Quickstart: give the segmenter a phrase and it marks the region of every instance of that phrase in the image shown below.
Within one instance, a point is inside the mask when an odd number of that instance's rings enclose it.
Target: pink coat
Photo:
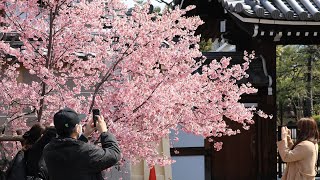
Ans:
[[[290,137],[287,138],[287,139],[277,142],[279,153],[281,157],[284,162],[287,162],[286,168],[281,179],[282,180],[315,180],[316,173],[315,168],[318,155],[318,144],[314,144],[313,142],[309,141],[303,141],[297,145],[295,147],[293,150],[290,150],[293,145],[292,141]]]

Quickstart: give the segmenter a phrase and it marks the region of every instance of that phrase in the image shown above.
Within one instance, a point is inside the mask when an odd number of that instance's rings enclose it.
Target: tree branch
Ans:
[[[173,2],[172,0],[170,3],[169,3],[163,0],[156,0],[157,2],[166,4],[168,6],[171,8],[174,6],[172,6]]]
[[[53,23],[55,19],[55,16],[58,12],[58,7],[57,5],[53,13],[53,11],[54,10],[50,9],[50,13],[49,20],[50,18],[49,27],[49,37],[48,35],[49,40],[47,50],[48,48],[48,52],[47,54],[45,67],[49,69],[51,65],[53,47]],[[40,122],[42,117],[44,105],[44,101],[46,93],[46,83],[44,82],[42,82],[41,98],[39,103],[40,107],[37,114],[38,115],[37,120],[38,118],[38,122]]]
[[[19,32],[23,34],[24,32],[24,28],[21,26],[22,25],[14,21],[10,18],[12,15],[8,15],[6,12],[6,16],[18,29],[19,27],[19,30],[17,29]],[[43,58],[46,59],[41,53],[39,53],[38,49],[35,48],[31,41],[32,40],[26,39],[35,51],[36,52]],[[28,28],[33,28],[31,27],[30,27]]]
[[[35,113],[36,110],[34,106],[33,109],[33,110],[29,112],[23,113],[11,119],[2,125],[4,127],[9,123],[21,117]]]
[[[95,101],[96,96],[100,88],[107,80],[110,76],[112,71],[114,71],[114,70],[119,63],[124,59],[125,55],[125,53],[127,57],[129,55],[133,52],[126,54],[127,52],[131,47],[133,45],[129,45],[125,51],[118,60],[117,62],[110,67],[102,79],[101,82],[100,82],[96,85],[95,90],[93,94],[92,100],[89,110],[89,114],[93,108]],[[139,34],[137,34],[136,39],[135,37],[134,41],[138,38]]]
[[[144,102],[141,103],[143,104],[141,104],[133,110],[133,114],[134,113],[140,109],[152,96],[158,87],[162,84],[163,80],[161,82],[157,84],[157,85],[148,97]]]

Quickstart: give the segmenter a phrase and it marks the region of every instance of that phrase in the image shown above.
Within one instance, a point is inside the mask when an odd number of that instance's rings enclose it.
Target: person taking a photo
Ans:
[[[96,129],[94,126],[93,120],[90,120],[82,134],[82,126],[79,122],[85,117],[77,113],[72,109],[68,108],[64,108],[56,113],[54,116],[54,125],[57,131],[58,137],[52,140],[45,148],[43,153],[50,180],[103,180],[101,172],[102,171],[114,165],[120,160],[121,152],[117,141],[114,135],[109,132],[105,121],[104,120],[103,116],[97,116]],[[96,130],[100,131],[101,147],[90,143],[88,143],[88,137]]]
[[[286,168],[281,179],[284,180],[315,180],[316,172],[316,165],[318,157],[318,147],[319,135],[318,128],[317,124],[314,119],[310,118],[301,118],[297,123],[297,139],[294,143],[291,138],[291,131],[286,127],[282,127],[281,131],[282,137],[281,135],[281,140],[277,142],[279,153],[283,161],[287,163]]]

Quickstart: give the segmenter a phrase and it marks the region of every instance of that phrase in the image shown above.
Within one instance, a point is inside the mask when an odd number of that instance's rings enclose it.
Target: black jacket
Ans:
[[[45,165],[44,161],[43,156],[42,157],[44,147],[54,138],[56,137],[56,131],[54,127],[48,127],[43,134],[43,135],[30,149],[26,151],[26,155],[25,158],[26,162],[27,176],[39,177],[43,179],[48,179]]]
[[[23,180],[27,179],[27,176],[38,177],[43,178],[41,179],[47,180],[47,174],[46,169],[42,155],[43,150],[46,145],[50,142],[52,138],[56,137],[56,132],[55,128],[49,127],[48,126],[42,136],[42,137],[33,144],[32,147],[26,150],[20,150],[16,155],[10,166],[7,171],[7,174],[6,179],[9,180]]]
[[[6,180],[25,180],[26,178],[26,165],[24,156],[25,152],[25,151],[20,150],[16,155],[10,164],[10,165],[7,171],[6,172]]]
[[[86,142],[85,143],[86,139],[83,141],[70,138],[56,138],[51,141],[45,148],[43,153],[45,162],[47,167],[50,180],[103,180],[102,176],[101,171],[110,167],[116,164],[120,159],[120,150],[117,142],[115,138],[111,133],[107,132],[100,135],[102,147],[97,146]]]

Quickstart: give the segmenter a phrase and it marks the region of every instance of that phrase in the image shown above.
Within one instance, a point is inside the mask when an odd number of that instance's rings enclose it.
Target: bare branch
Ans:
[[[169,3],[163,0],[156,0],[157,2],[166,4],[168,6],[171,8],[173,5],[173,1],[172,1]]]

